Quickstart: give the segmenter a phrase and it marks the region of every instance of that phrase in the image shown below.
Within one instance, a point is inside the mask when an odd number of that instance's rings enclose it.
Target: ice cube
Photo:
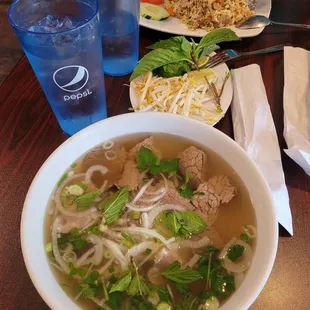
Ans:
[[[47,16],[40,20],[36,25],[33,25],[27,29],[30,31],[48,33],[54,33],[63,31],[70,30],[76,27],[78,23],[74,23],[68,16],[61,16],[47,15]]]

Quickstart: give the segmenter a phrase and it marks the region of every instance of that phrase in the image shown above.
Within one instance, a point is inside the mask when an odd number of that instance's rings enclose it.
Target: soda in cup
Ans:
[[[85,0],[47,1],[20,0],[13,2],[9,10],[9,18],[45,94],[63,130],[70,135],[93,123],[106,118],[106,104],[104,84],[102,49],[101,43],[98,2],[97,0]]]
[[[100,10],[100,17],[102,41],[104,64],[104,72],[109,75],[116,76],[126,75],[132,72],[138,61],[139,39],[139,24],[140,0],[99,0]]]

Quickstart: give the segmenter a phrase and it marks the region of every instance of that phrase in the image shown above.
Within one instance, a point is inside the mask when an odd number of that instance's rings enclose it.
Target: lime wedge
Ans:
[[[207,83],[205,78],[207,78],[210,84],[211,83],[215,83],[217,80],[217,76],[213,70],[208,68],[209,69],[203,69],[199,71],[192,71],[188,73],[188,77],[193,78],[195,82],[195,85],[198,86]]]
[[[198,65],[199,69],[200,69],[204,68],[207,64],[210,58],[209,56],[202,56],[198,61]]]

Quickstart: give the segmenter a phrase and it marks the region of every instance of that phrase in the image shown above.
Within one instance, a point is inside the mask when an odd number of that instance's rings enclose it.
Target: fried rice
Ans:
[[[164,4],[167,9],[173,9],[174,15],[187,25],[191,29],[201,28],[208,31],[217,28],[225,27],[234,25],[255,14],[253,10],[254,2],[249,2],[249,0],[164,0]]]

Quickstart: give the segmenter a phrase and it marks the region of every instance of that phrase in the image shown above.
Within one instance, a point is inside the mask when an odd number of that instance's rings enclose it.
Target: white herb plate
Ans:
[[[211,125],[213,126],[221,120],[225,115],[230,105],[232,100],[233,92],[232,78],[230,77],[226,83],[221,98],[221,106],[223,111],[223,115],[220,115],[213,124],[210,124]],[[213,68],[212,69],[216,74],[218,78],[216,84],[215,82],[216,89],[220,89],[222,85],[226,75],[229,70],[229,69],[226,64],[222,64]],[[133,81],[144,78],[141,76],[139,77],[138,77],[130,83],[130,99],[132,107],[134,111],[138,104],[138,96],[134,89],[132,85]],[[192,118],[197,119],[197,116]],[[206,120],[205,122],[209,124]],[[153,110],[149,110],[150,112]]]
[[[183,23],[177,18],[173,17],[169,17],[168,19],[161,21],[155,21],[149,20],[143,17],[140,17],[140,25],[150,29],[168,33],[187,36],[196,37],[202,37],[206,35],[207,31],[201,29],[191,30]],[[271,5],[271,0],[257,0],[256,5],[255,12],[257,15],[261,15],[269,17],[271,9],[272,3]],[[240,38],[253,37],[259,35],[263,30],[265,28],[252,29],[242,30],[235,27],[227,27],[234,31]]]

